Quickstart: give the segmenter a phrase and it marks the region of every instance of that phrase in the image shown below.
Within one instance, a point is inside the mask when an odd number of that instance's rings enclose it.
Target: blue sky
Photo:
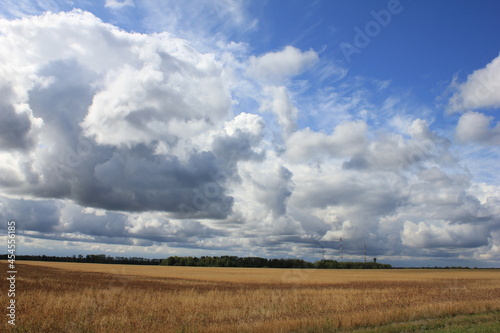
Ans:
[[[339,238],[344,238],[345,258],[360,260],[366,243],[369,255],[396,265],[430,265],[497,266],[500,258],[500,178],[498,174],[500,134],[499,116],[500,96],[500,4],[496,1],[241,1],[237,0],[203,1],[110,0],[96,1],[8,1],[0,9],[0,93],[2,101],[0,107],[0,217],[18,222],[21,253],[64,255],[96,253],[124,256],[165,257],[171,255],[226,255],[303,258],[316,261],[323,252],[329,259],[338,259]]]

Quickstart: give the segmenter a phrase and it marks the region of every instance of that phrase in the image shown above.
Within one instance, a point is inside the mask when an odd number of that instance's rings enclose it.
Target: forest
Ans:
[[[270,259],[257,257],[217,256],[204,256],[200,257],[184,256],[171,256],[165,259],[153,259],[138,257],[114,257],[103,254],[91,254],[86,256],[80,255],[67,256],[27,255],[16,255],[15,260],[39,261],[70,262],[116,264],[151,265],[174,266],[218,267],[242,267],[265,268],[306,268],[329,269],[389,269],[393,267],[389,264],[377,263],[375,259],[373,262],[347,262],[332,260],[322,260],[314,262],[310,262],[300,259],[289,258],[285,259]],[[8,254],[1,254],[0,260],[7,260]]]
[[[310,262],[300,259],[269,259],[257,257],[218,256],[187,257],[171,256],[161,261],[160,265],[171,266],[186,266],[209,267],[243,267],[266,268],[307,268],[330,269],[391,269],[392,265],[377,263],[375,259],[373,262],[341,262],[334,260],[322,260],[314,262]]]
[[[65,262],[97,263],[114,264],[123,264],[146,265],[158,265],[161,261],[161,259],[151,259],[140,257],[122,257],[120,256],[116,257],[108,256],[104,254],[90,254],[85,256],[81,255],[65,256],[29,255],[15,255],[15,260],[38,261]],[[0,255],[0,260],[7,260],[8,256],[7,254]]]

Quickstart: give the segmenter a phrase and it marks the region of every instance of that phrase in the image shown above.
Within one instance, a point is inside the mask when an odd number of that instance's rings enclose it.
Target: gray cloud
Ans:
[[[101,243],[123,245],[151,246],[166,242],[172,245],[198,247],[197,242],[204,239],[223,236],[224,232],[208,227],[196,221],[186,220],[181,223],[169,220],[166,216],[158,213],[150,213],[147,218],[137,214],[91,209],[60,200],[38,200],[10,199],[0,196],[0,217],[7,221],[16,220],[19,234],[40,239],[46,239],[93,243]]]
[[[63,205],[56,200],[37,200],[15,199],[11,199],[4,197],[0,197],[0,216],[3,221],[17,221],[17,227],[21,230],[26,230],[42,232],[54,232],[60,220],[61,209]],[[4,223],[1,228],[6,229],[6,224]]]
[[[0,82],[0,150],[28,150],[34,145],[35,141],[32,125],[32,121],[29,110],[16,111],[15,105],[13,102],[15,99],[15,95],[12,88],[5,82]]]
[[[40,57],[36,60],[37,70],[33,75],[38,79],[27,93],[26,102],[33,111],[33,115],[43,120],[39,146],[23,173],[28,178],[28,170],[41,180],[13,187],[9,191],[14,194],[31,194],[46,198],[66,198],[82,205],[120,211],[144,211],[153,210],[171,212],[186,217],[195,216],[199,218],[224,218],[231,212],[232,198],[226,195],[224,185],[215,183],[213,176],[227,171],[225,163],[218,161],[208,146],[192,146],[188,151],[178,148],[182,155],[167,151],[188,143],[179,141],[189,139],[189,133],[199,133],[211,128],[216,120],[227,112],[227,98],[216,76],[220,70],[213,58],[192,51],[187,56],[181,49],[183,41],[174,39],[149,51],[147,56],[159,61],[157,69],[128,48],[121,57],[114,52],[128,44],[143,43],[143,39],[119,33],[88,14],[52,14],[56,26],[60,25],[63,40],[71,41],[74,48],[65,56],[58,52],[59,42],[47,36],[56,28],[44,26],[45,22],[35,18],[35,29],[40,38],[53,45],[53,49],[44,49],[40,40],[34,45],[40,49]],[[7,145],[25,148],[28,144],[29,118],[25,116],[14,114],[12,105],[4,105],[1,115],[9,126],[1,135]],[[215,153],[232,155],[245,145],[251,150],[249,137],[240,131],[240,135],[229,140],[216,140]],[[86,40],[78,37],[91,30],[99,38],[108,40],[102,54],[81,52],[81,48],[88,47]],[[100,60],[114,56],[120,60],[109,67],[107,75],[102,75]],[[137,79],[128,75],[134,71],[130,66],[138,67],[139,86],[128,85],[127,80]],[[203,191],[213,184],[217,185],[217,195],[208,199]],[[74,26],[82,26],[82,30],[68,29],[66,18],[75,18]],[[213,102],[208,102],[199,94],[209,96]],[[20,54],[27,62],[35,60]],[[230,145],[235,145],[232,152],[226,151]],[[198,68],[197,60],[206,64]],[[179,120],[178,127],[170,122]],[[151,44],[161,42],[150,39]],[[115,72],[120,80],[113,78]],[[109,55],[104,52],[110,48]]]
[[[2,21],[0,70],[12,56],[21,64],[2,79],[0,118],[1,219],[17,219],[24,237],[93,245],[99,243],[128,247],[141,246],[158,250],[191,249],[238,252],[244,255],[286,256],[337,256],[340,236],[344,239],[346,257],[359,258],[366,243],[370,254],[391,258],[408,256],[457,257],[462,251],[470,258],[499,259],[500,201],[498,186],[475,182],[446,135],[432,130],[429,121],[411,118],[396,131],[393,125],[403,123],[384,101],[378,113],[384,117],[362,116],[366,108],[374,108],[358,90],[337,109],[322,98],[322,111],[334,109],[326,131],[300,127],[296,122],[306,106],[297,104],[288,85],[269,88],[269,72],[286,81],[319,60],[314,52],[289,48],[255,58],[239,47],[233,55],[226,45],[199,52],[192,43],[167,34],[131,34],[104,23],[87,12],[70,12],[35,17],[21,21]],[[464,142],[494,143],[496,130],[485,115],[466,113],[458,123],[456,138]],[[214,12],[236,20],[243,5],[236,1],[232,13],[217,7]],[[255,76],[246,72],[252,65],[260,71]],[[11,36],[12,44],[3,43],[3,36]],[[28,24],[30,34],[24,36],[23,24]],[[290,62],[269,70],[283,59]],[[482,122],[471,121],[471,114]]]

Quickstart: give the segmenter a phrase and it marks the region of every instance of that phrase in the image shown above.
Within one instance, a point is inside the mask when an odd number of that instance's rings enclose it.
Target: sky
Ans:
[[[8,221],[16,221],[18,254],[72,255],[89,254],[147,257],[224,255],[340,260],[341,237],[344,260],[364,260],[364,246],[368,259],[399,266],[445,266],[500,267],[500,36],[499,1],[413,1],[409,0],[369,1],[112,0],[5,0],[0,7],[0,217],[6,254]]]

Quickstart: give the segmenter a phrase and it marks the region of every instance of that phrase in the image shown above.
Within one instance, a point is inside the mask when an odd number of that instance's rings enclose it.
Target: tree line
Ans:
[[[310,262],[300,259],[269,259],[257,257],[218,256],[209,256],[195,257],[189,256],[185,257],[175,256],[171,256],[161,261],[160,265],[167,266],[186,266],[209,267],[244,267],[267,268],[307,268],[330,269],[389,269],[393,267],[388,264],[384,264],[373,262],[340,262],[333,260],[322,260],[314,262]]]
[[[148,265],[158,265],[161,263],[161,259],[151,259],[139,257],[120,257],[122,256],[114,257],[108,256],[104,254],[92,254],[84,256],[82,255],[75,256],[77,255],[63,257],[61,256],[33,255],[16,255],[15,260],[42,261],[69,262],[92,263],[120,264]],[[5,254],[0,255],[0,260],[7,260],[7,255]]]
[[[215,256],[204,256],[200,257],[184,256],[171,256],[165,259],[151,259],[139,257],[114,257],[103,254],[91,254],[86,256],[80,255],[67,256],[27,255],[16,255],[16,260],[42,261],[69,262],[92,263],[119,264],[148,265],[179,266],[216,267],[244,267],[267,268],[307,268],[330,269],[391,269],[392,265],[373,262],[341,262],[334,260],[322,260],[314,262],[310,262],[300,259],[269,259],[257,257]],[[7,260],[8,254],[0,254],[0,260]]]

